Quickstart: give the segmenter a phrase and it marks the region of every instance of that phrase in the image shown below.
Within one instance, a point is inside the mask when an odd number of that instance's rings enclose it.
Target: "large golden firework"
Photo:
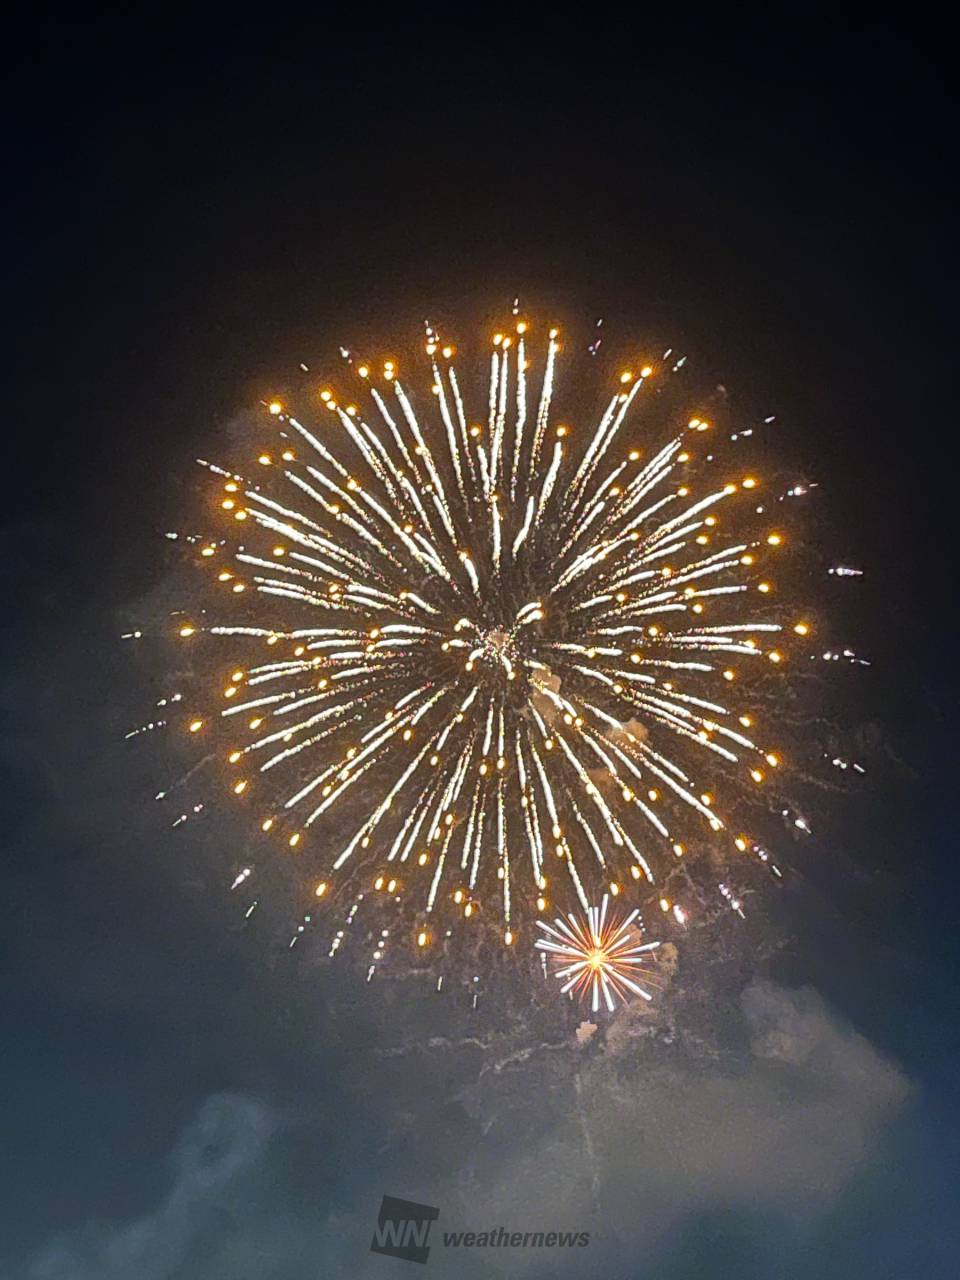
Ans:
[[[771,558],[782,553],[786,534],[757,474],[726,456],[708,413],[685,404],[678,375],[685,360],[669,352],[619,368],[598,412],[588,410],[590,376],[559,382],[561,341],[556,327],[532,343],[528,323],[516,316],[481,357],[489,367],[479,415],[476,360],[459,372],[456,348],[426,329],[427,394],[402,380],[398,360],[364,361],[349,351],[336,381],[305,379],[302,390],[264,403],[262,441],[243,464],[204,465],[215,484],[221,527],[212,536],[188,540],[196,564],[213,578],[195,609],[177,619],[195,671],[218,683],[212,705],[201,706],[202,688],[185,694],[186,722],[264,835],[296,862],[312,900],[297,935],[332,909],[331,954],[372,900],[393,904],[391,927],[368,929],[371,973],[396,935],[431,954],[462,928],[493,927],[508,947],[545,911],[590,906],[605,894],[663,911],[676,927],[694,910],[678,868],[703,848],[731,863],[748,855],[770,865],[765,849],[744,828],[750,807],[787,762],[755,708],[775,704],[783,674],[810,624],[779,603]],[[736,890],[714,875],[712,888],[738,909]],[[583,356],[584,368],[597,375],[600,358]]]

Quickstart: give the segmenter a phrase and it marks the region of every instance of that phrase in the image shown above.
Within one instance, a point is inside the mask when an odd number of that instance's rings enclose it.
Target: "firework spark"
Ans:
[[[527,321],[493,337],[484,391],[474,362],[458,372],[456,348],[427,327],[427,395],[402,380],[397,359],[364,362],[348,351],[337,383],[307,382],[301,410],[277,398],[263,405],[267,442],[231,468],[203,462],[215,485],[219,532],[185,540],[196,566],[215,579],[193,612],[176,615],[176,633],[189,648],[198,686],[185,694],[185,731],[206,743],[205,757],[309,886],[311,905],[292,942],[333,907],[332,955],[371,900],[393,906],[391,928],[369,928],[370,976],[396,934],[421,949],[446,948],[457,924],[469,931],[492,922],[506,946],[543,911],[579,906],[603,933],[591,903],[606,894],[653,904],[682,926],[698,902],[680,904],[671,886],[691,883],[680,867],[701,851],[770,860],[742,825],[749,808],[784,764],[755,708],[776,704],[793,649],[812,629],[778,602],[769,561],[781,553],[787,535],[767,523],[760,478],[717,454],[703,410],[681,413],[676,377],[685,360],[670,353],[620,369],[596,414],[575,381],[569,419],[555,420],[561,341],[556,328],[532,345]],[[598,990],[634,989],[613,963],[601,969]],[[204,681],[217,681],[217,705],[204,704]],[[219,588],[227,599],[214,610],[209,594]]]
[[[548,937],[536,940],[535,947],[553,957],[561,965],[555,969],[555,977],[563,982],[562,993],[572,992],[583,998],[590,996],[592,1011],[597,1012],[602,999],[608,1011],[614,1012],[616,998],[625,1001],[631,993],[649,1001],[652,995],[634,980],[647,966],[646,956],[660,946],[659,941],[640,943],[639,908],[635,908],[625,918],[608,917],[609,897],[605,894],[599,907],[591,906],[586,909],[585,918],[578,918],[571,911],[565,919],[557,918],[552,925],[537,920],[538,926]]]

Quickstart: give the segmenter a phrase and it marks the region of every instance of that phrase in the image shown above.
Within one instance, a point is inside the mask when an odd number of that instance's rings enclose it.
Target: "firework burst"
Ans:
[[[573,937],[603,936],[607,896],[658,909],[678,928],[712,895],[740,910],[725,868],[750,856],[772,868],[765,850],[744,828],[751,808],[794,816],[761,797],[785,764],[756,708],[777,706],[787,668],[811,626],[779,602],[770,563],[787,539],[768,514],[787,493],[764,496],[758,475],[721,455],[711,417],[685,404],[678,375],[685,360],[670,352],[618,368],[596,411],[585,407],[600,356],[579,356],[586,373],[560,386],[561,340],[554,328],[532,343],[527,323],[515,317],[481,358],[458,370],[457,349],[427,327],[423,373],[404,381],[397,360],[365,361],[345,350],[341,376],[325,384],[305,375],[303,391],[264,403],[258,448],[230,467],[205,462],[221,524],[212,536],[186,538],[192,561],[213,579],[192,611],[176,618],[196,681],[178,695],[188,733],[207,742],[205,759],[282,857],[293,860],[310,902],[293,940],[322,919],[333,955],[351,930],[367,940],[371,973],[398,936],[424,958],[448,953],[459,933],[482,930],[509,947],[544,911],[580,908],[591,923]],[[589,979],[605,998],[632,985],[612,960]],[[712,882],[693,891],[688,863],[707,860]],[[239,866],[235,885],[246,884],[253,866]],[[393,908],[370,916],[371,901]],[[554,406],[566,387],[563,418]]]
[[[598,1012],[602,1000],[609,1012],[613,1012],[617,998],[624,1001],[632,994],[649,1001],[652,995],[634,979],[649,967],[647,957],[661,945],[658,941],[643,943],[637,907],[624,917],[608,916],[609,897],[605,894],[599,907],[589,906],[581,919],[570,912],[566,919],[557,918],[552,925],[537,920],[537,925],[548,937],[536,940],[535,947],[548,954],[555,961],[555,977],[563,983],[562,993],[572,992],[582,998],[590,997],[592,1011]]]

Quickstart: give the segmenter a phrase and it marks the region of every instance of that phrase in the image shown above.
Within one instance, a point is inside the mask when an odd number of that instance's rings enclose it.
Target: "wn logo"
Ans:
[[[431,1226],[439,1215],[439,1209],[383,1195],[381,1206],[371,1244],[371,1251],[406,1260],[426,1263],[429,1255],[428,1239]]]

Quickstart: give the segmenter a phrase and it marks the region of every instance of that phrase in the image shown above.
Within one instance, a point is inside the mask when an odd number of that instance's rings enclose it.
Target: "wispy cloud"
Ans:
[[[172,1157],[173,1182],[168,1194],[152,1212],[123,1224],[90,1224],[76,1235],[52,1240],[29,1265],[30,1280],[170,1280],[180,1274],[197,1250],[213,1252],[217,1267],[229,1247],[231,1222],[245,1207],[234,1203],[245,1177],[263,1161],[269,1140],[275,1129],[275,1119],[268,1107],[254,1098],[231,1094],[212,1095],[180,1138]]]

